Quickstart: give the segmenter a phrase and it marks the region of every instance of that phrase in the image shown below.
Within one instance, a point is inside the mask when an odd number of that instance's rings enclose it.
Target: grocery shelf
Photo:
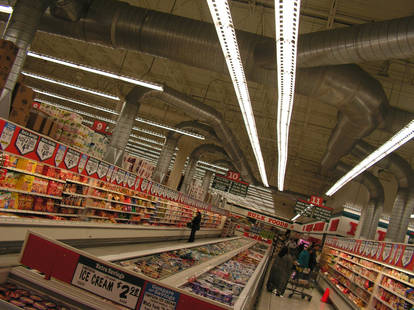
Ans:
[[[339,255],[338,258],[345,260],[352,263],[356,265],[358,265],[366,269],[371,270],[378,273],[380,271],[374,268],[368,267],[361,264],[350,259],[343,257]]]
[[[59,179],[47,176],[40,174],[30,172],[25,170],[12,167],[4,166],[0,167],[8,170],[13,171],[24,174],[31,175],[33,176],[42,178],[50,180],[61,183],[66,183],[66,181]]]
[[[361,274],[356,271],[355,271],[349,267],[344,265],[345,264],[342,264],[338,262],[337,263],[337,264],[349,270],[358,276],[362,277],[370,281],[371,282],[375,282],[375,279],[371,279]]]
[[[383,276],[385,276],[391,278],[400,282],[408,286],[413,287],[414,287],[414,284],[403,280],[398,278],[399,277],[396,277],[387,273],[383,272]]]
[[[71,209],[83,209],[81,210],[85,209],[85,207],[79,206],[68,205],[62,204],[55,204],[56,207],[73,208]]]
[[[397,310],[393,307],[392,306],[392,305],[383,300],[379,297],[375,295],[374,294],[374,298],[385,305],[386,306],[390,309],[395,310]]]
[[[334,291],[330,293],[329,299],[333,300],[333,302],[336,308],[339,309],[344,309],[348,308],[346,306],[350,307],[355,310],[360,310],[360,308],[345,294],[334,284],[323,274],[320,274],[318,282],[322,290],[326,290],[324,289],[329,288]]]
[[[57,196],[44,194],[32,192],[30,192],[22,190],[15,189],[3,187],[0,187],[0,191],[13,192],[30,195],[38,196],[48,198],[56,199],[60,200],[63,198]]]
[[[71,214],[59,213],[55,213],[36,211],[26,210],[14,209],[10,209],[0,208],[0,211],[3,212],[14,213],[33,214],[41,215],[58,216],[74,217],[78,217],[81,215],[75,214],[77,215]]]
[[[87,183],[84,183],[82,182],[69,179],[68,180],[67,178],[66,183],[71,183],[78,184],[84,186],[91,186]]]
[[[178,287],[187,283],[189,278],[196,277],[201,275],[212,269],[218,265],[223,263],[245,250],[254,245],[258,241],[252,240],[252,241],[241,247],[213,258],[207,261],[193,267],[185,270],[181,272],[176,273],[173,275],[162,280],[161,282],[171,286]]]
[[[356,293],[354,289],[353,289],[349,286],[344,283],[340,282],[339,282],[341,285],[349,289],[350,291],[364,302],[367,304],[368,304],[368,301],[363,298],[358,294]],[[344,277],[347,278],[347,276],[334,268],[330,266],[329,266],[330,268]],[[353,282],[351,283],[355,284],[357,283]]]
[[[67,195],[79,197],[87,198],[90,196],[83,194],[74,193],[68,192],[64,192],[61,194]]]
[[[414,305],[414,301],[409,299],[402,295],[392,290],[392,289],[382,285],[383,284],[379,284],[379,288],[380,287],[396,296],[408,302],[413,305]]]
[[[87,206],[84,208],[89,209],[100,210],[104,211],[117,212],[121,213],[132,214],[141,215],[141,213],[131,211],[127,211],[112,209],[96,207],[91,206]]]

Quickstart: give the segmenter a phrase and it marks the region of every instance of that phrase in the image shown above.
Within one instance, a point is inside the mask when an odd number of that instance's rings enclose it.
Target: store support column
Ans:
[[[203,191],[203,199],[201,200],[204,200],[208,192],[209,187],[214,174],[214,172],[207,170],[203,179],[202,187]]]
[[[193,144],[186,142],[188,143],[182,143],[182,146],[180,145],[175,161],[168,180],[167,186],[173,189],[177,188],[180,181],[186,160],[192,150],[194,146]],[[184,141],[187,139],[183,137],[180,141]]]
[[[4,39],[15,43],[18,48],[18,52],[0,96],[0,117],[8,119],[11,104],[12,94],[14,88],[24,64],[27,52],[29,49],[41,19],[48,6],[55,1],[49,0],[18,0],[9,19],[3,38]]]

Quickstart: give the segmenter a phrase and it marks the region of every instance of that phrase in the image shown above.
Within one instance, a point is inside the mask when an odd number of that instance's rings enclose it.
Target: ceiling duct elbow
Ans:
[[[89,7],[91,0],[56,0],[56,3],[51,4],[50,9],[51,13],[54,17],[63,19],[68,21],[75,22],[79,21],[81,18],[85,17]]]

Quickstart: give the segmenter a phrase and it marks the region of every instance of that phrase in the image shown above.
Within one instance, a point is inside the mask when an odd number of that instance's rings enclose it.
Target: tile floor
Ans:
[[[294,310],[298,309],[303,310],[331,310],[336,309],[331,305],[326,303],[320,302],[322,295],[316,286],[313,290],[308,289],[304,292],[312,295],[311,302],[306,298],[302,300],[300,295],[293,295],[292,298],[288,298],[290,291],[286,290],[284,297],[279,297],[267,291],[265,284],[266,284],[269,275],[270,267],[269,267],[266,275],[262,291],[260,296],[256,305],[256,310],[268,310],[281,309],[288,310],[286,309]]]

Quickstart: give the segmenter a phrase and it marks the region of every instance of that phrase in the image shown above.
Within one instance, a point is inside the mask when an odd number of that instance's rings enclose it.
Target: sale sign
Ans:
[[[106,122],[95,120],[92,126],[92,129],[97,132],[105,133],[106,132],[107,124]]]

